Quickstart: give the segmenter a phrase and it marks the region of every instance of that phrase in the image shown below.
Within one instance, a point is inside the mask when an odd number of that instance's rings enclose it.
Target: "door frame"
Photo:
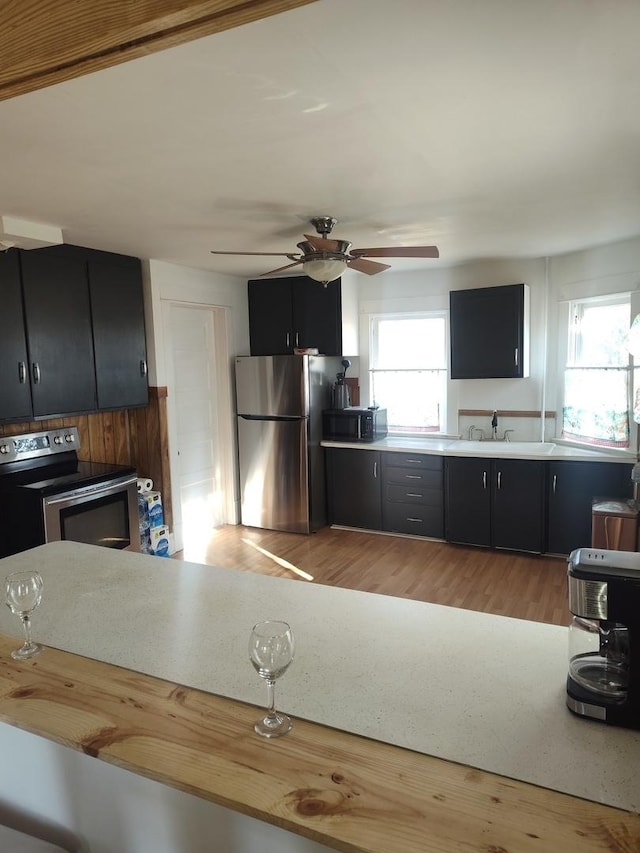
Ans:
[[[184,545],[183,538],[182,509],[180,501],[177,416],[175,405],[175,366],[173,357],[171,313],[173,307],[210,311],[213,317],[214,345],[212,368],[216,378],[217,397],[215,410],[218,424],[220,478],[223,491],[223,515],[225,524],[237,524],[238,503],[236,498],[235,469],[233,462],[235,455],[234,415],[230,372],[229,309],[223,306],[172,299],[161,299],[165,361],[167,381],[167,422],[172,495],[176,496],[173,507],[175,546],[176,550],[182,550]]]

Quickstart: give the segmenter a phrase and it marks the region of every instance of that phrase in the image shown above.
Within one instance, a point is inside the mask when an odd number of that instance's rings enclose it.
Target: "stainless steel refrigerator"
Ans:
[[[235,360],[241,511],[241,520],[244,525],[289,532],[308,533],[326,524],[325,475],[323,453],[320,444],[322,437],[322,410],[330,406],[331,387],[341,369],[340,357],[301,355],[278,355],[274,356],[240,356]]]

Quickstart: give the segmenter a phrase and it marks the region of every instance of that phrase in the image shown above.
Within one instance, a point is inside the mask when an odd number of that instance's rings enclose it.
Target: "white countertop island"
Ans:
[[[266,690],[248,662],[247,643],[251,625],[267,617],[284,619],[292,625],[297,639],[296,660],[276,688],[277,704],[293,716],[633,812],[640,812],[640,733],[574,717],[566,708],[567,628],[553,626],[390,597],[104,549],[70,542],[52,543],[0,561],[0,574],[36,567],[45,579],[42,603],[33,618],[34,637],[48,646],[262,707]],[[19,637],[19,624],[5,607],[0,612],[0,632]]]

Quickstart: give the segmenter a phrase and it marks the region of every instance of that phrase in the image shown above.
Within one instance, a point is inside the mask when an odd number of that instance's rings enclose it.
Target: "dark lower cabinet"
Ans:
[[[329,523],[368,529],[382,529],[381,481],[381,455],[379,451],[356,450],[347,448],[325,448],[325,454],[327,477],[328,514]]]
[[[443,457],[420,454],[384,452],[381,454],[382,472],[382,521],[384,531],[439,538],[444,537]]]
[[[544,462],[524,460],[448,457],[445,461],[445,538],[452,542],[539,553],[544,550]]]
[[[80,258],[58,254],[48,254],[49,250],[21,251],[21,266],[29,360],[33,413],[35,418],[49,417],[69,413],[91,412],[96,409],[96,388],[90,300],[87,282],[86,264]]]
[[[482,458],[467,458],[447,457],[445,461],[445,538],[451,542],[489,546],[491,542],[491,512],[489,487],[491,472],[490,460]]]
[[[547,502],[548,519],[547,524],[547,552],[566,555],[576,548],[591,546],[591,509],[593,498],[602,497],[626,499],[632,497],[631,465],[624,463],[573,461],[549,462],[548,471]]]
[[[0,311],[0,419],[31,420],[33,415],[29,377],[29,370],[23,313],[19,257],[18,251],[12,250],[0,253],[0,292],[2,296],[2,307]]]

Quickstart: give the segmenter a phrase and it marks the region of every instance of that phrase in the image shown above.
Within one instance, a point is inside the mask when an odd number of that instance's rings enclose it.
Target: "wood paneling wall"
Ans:
[[[80,442],[79,458],[83,460],[135,466],[139,476],[153,479],[154,488],[162,492],[165,525],[173,526],[166,403],[167,388],[150,387],[149,392],[149,404],[143,408],[99,413],[23,423],[0,425],[0,435],[11,435],[67,426],[77,426]]]
[[[316,0],[135,0],[94,0],[90,2],[61,2],[57,0],[31,0],[21,3],[3,3],[3,25],[0,29],[0,101],[124,62],[139,57],[305,5]]]

